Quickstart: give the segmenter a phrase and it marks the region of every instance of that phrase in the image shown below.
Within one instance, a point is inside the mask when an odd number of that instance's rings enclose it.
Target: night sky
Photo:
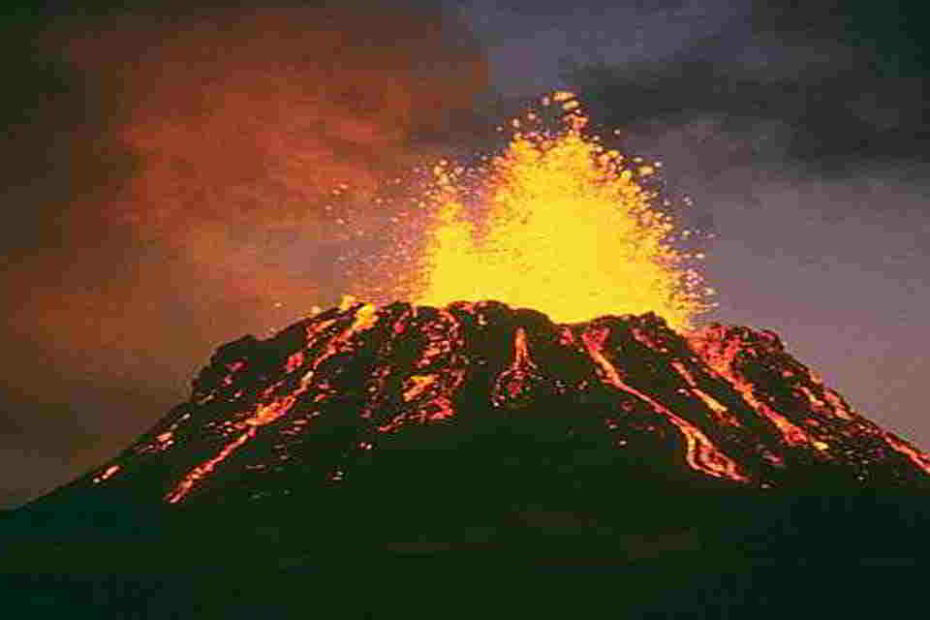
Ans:
[[[275,10],[250,8],[249,3],[134,2],[129,9],[88,2],[80,12],[59,1],[4,10],[0,43],[6,69],[0,112],[5,122],[0,180],[7,220],[0,226],[4,369],[0,402],[0,507],[17,505],[75,477],[117,453],[189,393],[189,382],[217,346],[249,332],[261,337],[298,319],[312,306],[332,306],[356,281],[359,259],[391,251],[391,220],[402,207],[375,200],[417,166],[444,156],[466,158],[503,145],[493,128],[549,89],[574,89],[604,136],[616,127],[624,152],[662,161],[664,183],[682,221],[705,232],[706,279],[718,292],[719,308],[702,318],[775,330],[798,359],[814,368],[861,413],[925,448],[930,448],[930,417],[925,416],[921,382],[930,374],[925,348],[930,330],[930,170],[926,87],[928,60],[917,3],[812,0],[776,9],[763,0],[620,2],[401,2],[277,3]]]

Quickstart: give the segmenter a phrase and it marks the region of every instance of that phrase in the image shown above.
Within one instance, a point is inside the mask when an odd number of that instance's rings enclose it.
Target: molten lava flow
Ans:
[[[756,396],[752,382],[743,377],[734,367],[734,361],[740,352],[749,347],[737,338],[726,339],[724,330],[716,328],[706,328],[704,332],[691,334],[688,339],[694,350],[700,354],[704,362],[716,373],[731,384],[735,390],[739,392],[745,402],[762,415],[772,422],[788,445],[795,446],[810,444],[820,450],[828,449],[828,444],[811,438],[809,434]]]
[[[416,303],[441,306],[457,300],[492,299],[541,311],[557,322],[578,322],[605,314],[657,312],[674,328],[689,328],[691,317],[709,307],[698,290],[699,275],[683,266],[684,256],[665,242],[674,228],[669,216],[651,207],[654,194],[646,191],[638,181],[655,171],[635,157],[634,171],[617,151],[607,150],[580,131],[588,121],[569,92],[542,99],[544,107],[556,101],[569,113],[562,119],[566,127],[554,136],[544,131],[516,132],[504,155],[494,158],[489,169],[478,171],[485,232],[466,215],[463,168],[451,168],[445,161],[435,168],[436,184],[431,197],[437,212],[422,265],[423,281]],[[531,123],[540,118],[531,112],[527,117]]]
[[[287,414],[302,395],[313,387],[314,372],[321,363],[341,350],[353,336],[371,328],[377,320],[377,313],[373,304],[353,304],[354,300],[350,297],[345,297],[342,302],[348,312],[355,306],[353,323],[350,327],[334,336],[323,353],[312,361],[311,366],[302,379],[298,388],[274,399],[273,395],[283,383],[277,382],[262,392],[261,399],[272,398],[271,402],[265,403],[259,401],[253,414],[230,426],[238,430],[247,429],[232,441],[224,445],[217,455],[192,468],[164,498],[167,503],[178,503],[190,492],[199,481],[212,472],[217,465],[254,437],[258,428],[272,424]],[[298,351],[288,357],[284,372],[290,373],[299,368],[304,362],[303,351]],[[326,321],[308,331],[308,339],[313,339],[322,326],[329,326],[333,321]]]
[[[526,331],[521,327],[516,330],[514,337],[514,356],[513,361],[509,367],[498,375],[491,396],[491,401],[494,406],[504,406],[529,393],[532,389],[533,384],[539,381],[540,377],[537,366],[531,357],[528,349]]]
[[[625,382],[616,368],[604,355],[603,346],[609,331],[605,328],[586,331],[582,334],[582,339],[589,354],[602,373],[602,380],[615,388],[633,396],[646,403],[657,413],[662,415],[678,428],[686,442],[685,460],[691,468],[719,478],[728,478],[735,481],[748,482],[748,477],[743,474],[738,463],[722,452],[698,427],[674,413],[655,399]]]
[[[885,440],[893,449],[907,457],[912,462],[926,473],[930,474],[930,455],[927,454],[917,449],[913,446],[890,432],[884,432],[883,436]]]
[[[225,459],[237,449],[255,435],[255,429],[253,426],[245,433],[236,438],[235,440],[225,445],[219,453],[214,457],[197,466],[186,475],[170,493],[165,496],[165,501],[169,503],[176,503],[185,497],[197,482],[212,472],[216,465]]]
[[[97,476],[92,479],[92,484],[98,484],[103,481],[108,479],[118,472],[122,468],[118,465],[111,465],[105,470]]]

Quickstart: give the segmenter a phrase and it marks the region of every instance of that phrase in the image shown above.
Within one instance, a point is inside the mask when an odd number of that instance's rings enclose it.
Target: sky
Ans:
[[[369,1],[249,3],[130,2],[127,6],[55,1],[2,9],[2,54],[9,66],[3,98],[0,185],[7,220],[0,227],[0,301],[7,319],[0,332],[7,361],[0,388],[0,507],[18,505],[110,459],[188,394],[190,381],[218,345],[249,333],[261,337],[298,319],[313,305],[332,306],[357,282],[360,256],[378,256],[393,241],[386,234],[418,167],[442,157],[469,158],[502,145],[495,127],[547,91],[561,87],[578,93],[596,129],[616,130],[622,151],[662,162],[664,185],[682,221],[707,233],[704,276],[717,291],[717,308],[702,319],[775,330],[798,359],[816,370],[862,414],[930,450],[930,418],[924,414],[921,381],[930,371],[924,347],[930,330],[930,231],[926,47],[915,3],[814,0],[778,9],[761,0],[674,0],[615,2]],[[400,197],[391,204],[375,199],[392,190]]]

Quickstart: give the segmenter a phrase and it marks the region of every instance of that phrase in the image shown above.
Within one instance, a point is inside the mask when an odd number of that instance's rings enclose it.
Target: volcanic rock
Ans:
[[[600,317],[584,324],[553,324],[544,314],[489,301],[436,308],[397,303],[380,308],[360,303],[305,318],[264,341],[247,336],[219,348],[193,382],[192,395],[118,456],[63,488],[4,517],[5,574],[29,608],[70,609],[83,602],[105,611],[101,617],[236,617],[269,612],[276,616],[387,617],[488,613],[503,616],[505,600],[534,615],[642,617],[736,617],[778,615],[797,608],[861,613],[871,600],[859,592],[906,598],[926,557],[930,456],[854,411],[847,401],[789,353],[774,332],[713,324],[688,334],[675,333],[655,314]]]

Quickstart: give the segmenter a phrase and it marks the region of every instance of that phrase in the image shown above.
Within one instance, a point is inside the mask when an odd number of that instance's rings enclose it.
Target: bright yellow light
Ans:
[[[480,232],[465,208],[463,178],[444,161],[434,169],[435,188],[431,197],[434,219],[421,265],[422,281],[414,303],[438,306],[461,300],[497,300],[513,306],[533,308],[562,323],[586,321],[600,315],[655,312],[676,329],[688,329],[693,316],[709,308],[698,289],[699,275],[683,266],[684,256],[665,241],[674,228],[670,217],[652,208],[653,194],[645,190],[636,180],[653,173],[655,168],[634,163],[632,170],[624,167],[621,153],[606,150],[581,132],[588,120],[575,105],[564,118],[565,128],[554,136],[541,132],[515,133],[504,155],[494,158],[481,181],[486,208],[485,225]],[[556,93],[552,99],[565,105],[566,93]]]

